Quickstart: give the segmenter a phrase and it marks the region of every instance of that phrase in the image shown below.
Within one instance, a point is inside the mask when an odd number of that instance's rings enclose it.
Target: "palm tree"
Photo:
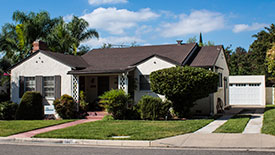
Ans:
[[[97,31],[93,29],[88,29],[89,24],[88,23],[88,22],[81,18],[79,18],[75,16],[74,15],[72,21],[68,23],[68,29],[71,33],[75,41],[73,45],[74,54],[76,55],[77,49],[78,48],[79,48],[80,43],[91,38],[99,38],[99,35]]]

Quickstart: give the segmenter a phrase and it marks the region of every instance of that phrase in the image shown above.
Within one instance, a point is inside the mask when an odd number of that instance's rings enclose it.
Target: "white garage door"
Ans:
[[[229,86],[229,101],[231,105],[261,105],[262,99],[261,94],[262,96],[261,89],[261,84],[259,83],[231,83]]]

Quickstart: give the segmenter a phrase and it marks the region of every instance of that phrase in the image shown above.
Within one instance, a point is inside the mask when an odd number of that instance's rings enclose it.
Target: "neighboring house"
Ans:
[[[171,67],[188,65],[196,67],[200,67],[208,69],[218,73],[220,77],[219,86],[216,93],[208,95],[209,97],[196,101],[196,105],[193,109],[193,113],[199,113],[204,115],[217,113],[217,102],[219,97],[224,107],[228,105],[228,80],[229,72],[224,53],[223,46],[211,46],[199,47],[196,43],[184,44],[179,41],[178,44],[149,46],[145,46],[121,48],[95,49],[82,56],[74,56],[46,51],[42,41],[34,43],[34,53],[11,68],[11,90],[13,102],[19,103],[22,96],[25,91],[32,90],[39,91],[45,98],[44,105],[51,105],[54,100],[64,94],[70,95],[78,102],[80,90],[86,92],[88,102],[93,102],[106,91],[113,89],[122,89],[133,97],[136,103],[144,95],[148,95],[164,97],[154,93],[150,90],[149,75],[152,71]]]

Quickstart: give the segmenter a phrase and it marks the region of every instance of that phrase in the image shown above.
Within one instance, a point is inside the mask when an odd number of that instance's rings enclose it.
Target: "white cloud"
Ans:
[[[267,24],[259,23],[253,23],[252,25],[244,24],[240,24],[234,25],[234,27],[232,31],[235,33],[238,33],[244,31],[252,31],[260,29],[266,26],[267,26]]]
[[[174,23],[164,23],[159,30],[164,37],[175,37],[182,36],[190,34],[197,34],[201,32],[205,33],[224,28],[223,27],[225,22],[224,17],[225,16],[220,13],[207,11],[208,10],[201,10],[197,11],[192,11],[190,15],[182,14],[179,17],[179,21]]]
[[[64,16],[63,19],[65,22],[68,22],[72,20],[74,15],[72,14],[71,14]]]
[[[128,9],[107,8],[97,8],[90,13],[86,14],[81,17],[82,18],[89,22],[89,26],[92,28],[101,29],[107,31],[112,34],[123,34],[127,28],[128,29],[137,26],[137,23],[142,22],[148,21],[156,18],[160,16],[159,15],[153,12],[148,8],[142,9],[136,12],[127,10]]]
[[[84,44],[94,48],[98,48],[102,46],[105,42],[107,44],[118,45],[130,45],[132,43],[136,42],[137,44],[142,43],[146,42],[145,41],[139,38],[135,37],[128,36],[116,37],[112,36],[110,37],[102,38],[102,37],[98,39],[96,39],[94,38],[87,41],[82,44]]]
[[[88,1],[90,5],[94,5],[109,4],[115,4],[122,3],[126,3],[129,1],[127,0],[90,0]]]

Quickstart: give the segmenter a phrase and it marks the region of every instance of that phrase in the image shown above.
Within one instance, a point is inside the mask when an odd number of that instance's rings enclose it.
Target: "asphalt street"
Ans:
[[[62,145],[43,145],[23,144],[0,144],[0,155],[260,155],[274,155],[275,153],[270,150],[220,150],[198,149],[200,148],[194,149],[169,148],[125,148],[103,147],[94,147],[84,146]]]

